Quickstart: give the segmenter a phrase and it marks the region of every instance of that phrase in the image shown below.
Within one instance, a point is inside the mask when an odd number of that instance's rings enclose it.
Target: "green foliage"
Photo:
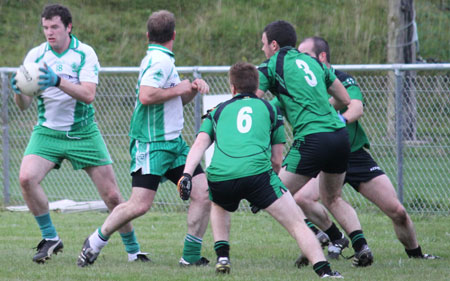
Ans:
[[[32,248],[40,241],[40,234],[36,223],[31,214],[0,211],[0,265],[0,275],[2,280],[156,280],[222,280],[222,277],[215,275],[213,266],[198,268],[180,268],[177,263],[181,255],[186,228],[186,213],[175,213],[165,214],[152,211],[133,222],[142,250],[150,252],[151,264],[129,263],[118,233],[114,234],[93,266],[86,268],[78,268],[75,263],[84,239],[91,233],[105,220],[107,214],[94,212],[68,214],[52,213],[52,219],[64,244],[64,252],[55,256],[44,265],[36,265],[30,260],[35,252]],[[425,252],[440,255],[442,260],[426,261],[408,259],[401,244],[395,237],[391,221],[385,216],[375,212],[360,215],[365,235],[374,253],[375,259],[373,266],[362,269],[352,267],[350,261],[342,258],[338,261],[331,261],[332,267],[342,273],[347,280],[448,280],[448,264],[450,243],[446,236],[448,217],[436,216],[413,216],[420,244]],[[239,212],[232,215],[232,225],[230,234],[232,270],[230,276],[224,276],[226,280],[244,280],[248,281],[273,280],[318,280],[311,266],[301,269],[295,268],[294,263],[299,253],[296,243],[281,226],[265,212],[253,215],[248,212]],[[215,255],[211,231],[209,227],[204,237],[202,254],[214,263]],[[350,256],[353,251],[346,248],[343,255]]]
[[[261,49],[261,32],[265,25],[273,20],[282,19],[289,21],[296,27],[299,39],[316,35],[326,38],[332,47],[332,59],[334,64],[351,64],[386,63],[386,58],[388,1],[380,0],[369,1],[347,0],[307,0],[303,1],[285,0],[253,0],[249,1],[233,0],[206,1],[158,0],[149,1],[141,0],[128,1],[122,0],[61,0],[60,2],[70,8],[73,15],[74,33],[80,40],[94,47],[99,57],[102,66],[137,66],[145,53],[147,41],[146,36],[146,21],[152,12],[161,9],[171,10],[177,18],[177,36],[174,48],[178,65],[230,65],[239,60],[258,64],[265,59]],[[51,1],[45,0],[5,0],[0,2],[0,66],[16,66],[21,63],[27,51],[45,40],[42,33],[39,16],[43,6]],[[448,8],[443,6],[441,1],[416,1],[416,15],[420,44],[420,55],[425,59],[431,59],[435,61],[450,61],[450,53],[447,46],[449,21]]]

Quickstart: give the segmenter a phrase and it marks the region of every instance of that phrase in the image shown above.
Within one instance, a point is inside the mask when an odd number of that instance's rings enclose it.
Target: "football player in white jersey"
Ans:
[[[209,92],[209,85],[202,79],[195,79],[192,83],[188,79],[181,81],[174,64],[175,60],[172,52],[175,36],[175,16],[170,12],[163,10],[151,14],[147,23],[149,43],[146,56],[142,59],[136,91],[136,105],[131,121],[129,134],[131,139],[130,146],[131,160],[132,192],[129,200],[116,207],[99,229],[94,231],[86,240],[78,259],[78,266],[83,267],[94,263],[102,248],[106,245],[109,238],[120,226],[144,214],[150,209],[160,182],[165,179],[170,179],[175,185],[183,174],[184,167],[189,148],[181,136],[184,121],[183,116],[183,106],[191,101],[198,92],[202,94]],[[188,229],[184,244],[183,254],[179,262],[181,266],[199,266],[206,265],[210,262],[201,255],[202,240],[209,220],[210,206],[207,181],[203,168],[199,164],[192,175],[193,188],[180,189],[180,195],[183,200],[191,199],[190,205],[187,217]]]
[[[72,33],[72,15],[67,7],[56,4],[45,6],[41,15],[41,22],[46,41],[28,52],[23,63],[36,62],[43,64],[39,83],[43,92],[37,97],[38,107],[38,121],[33,131],[21,164],[19,179],[24,200],[35,217],[41,231],[43,239],[38,245],[33,261],[42,263],[63,249],[63,244],[50,218],[48,199],[41,185],[44,178],[53,168],[58,169],[64,159],[70,160],[75,170],[84,169],[96,186],[100,195],[111,212],[123,200],[113,172],[111,158],[95,121],[92,103],[95,97],[98,80],[99,63],[95,52],[91,47],[81,42]],[[121,226],[119,231],[128,254],[128,260],[148,261],[146,254],[141,252],[132,225],[128,223]],[[34,98],[21,94],[13,74],[11,81],[16,103],[21,110],[27,109]]]

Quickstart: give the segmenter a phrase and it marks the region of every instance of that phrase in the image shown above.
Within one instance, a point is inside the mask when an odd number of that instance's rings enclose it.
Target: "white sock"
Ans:
[[[94,252],[99,253],[103,247],[107,245],[108,241],[101,239],[98,233],[98,230],[94,231],[89,238],[89,241],[90,245]]]
[[[58,235],[56,237],[52,238],[45,238],[45,240],[52,241],[58,241],[60,239]]]

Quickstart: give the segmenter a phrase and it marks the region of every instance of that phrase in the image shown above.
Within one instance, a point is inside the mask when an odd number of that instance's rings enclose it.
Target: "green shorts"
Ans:
[[[39,125],[34,127],[30,140],[26,149],[24,155],[37,155],[46,159],[56,164],[55,169],[58,169],[64,159],[69,160],[75,170],[81,169],[86,167],[107,165],[112,163],[112,161],[104,141],[95,122],[89,125],[73,131],[58,131]]]
[[[153,175],[164,176],[167,171],[178,167],[184,165],[189,151],[189,147],[182,138],[180,135],[179,137],[173,140],[167,141],[145,142],[141,142],[135,139],[131,139],[130,144],[131,163],[130,170],[130,174],[141,169],[141,175],[151,174]]]

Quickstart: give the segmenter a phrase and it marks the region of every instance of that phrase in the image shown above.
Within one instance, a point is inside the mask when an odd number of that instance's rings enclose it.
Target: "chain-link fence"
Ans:
[[[398,190],[399,196],[409,211],[450,214],[450,64],[433,65],[342,65],[335,68],[346,71],[354,76],[365,97],[365,111],[361,122],[371,142],[371,153],[380,166],[384,170]],[[128,129],[135,102],[134,90],[137,79],[137,68],[104,68],[101,73],[95,103],[96,119],[114,161],[113,165],[121,192],[127,199],[130,194],[131,178],[129,174],[129,146]],[[1,105],[2,130],[0,151],[3,161],[0,171],[3,194],[2,200],[6,205],[23,204],[18,178],[21,159],[37,116],[35,103],[26,111],[20,111],[13,100],[9,84],[10,75],[16,69],[10,68],[0,68],[2,96]],[[74,171],[68,161],[64,161],[60,169],[51,171],[42,183],[45,191],[51,201],[63,199],[82,200],[101,200],[96,189],[84,171]],[[209,83],[211,95],[228,94],[229,90],[227,78],[228,67],[182,67],[178,69],[183,78],[201,77]],[[198,96],[184,108],[185,124],[183,135],[188,144],[192,144],[201,121],[202,97]],[[155,202],[155,207],[164,211],[183,210],[187,205],[179,199],[174,184],[167,182],[159,187]],[[354,206],[360,209],[365,209],[372,205],[347,185],[344,189],[344,197]],[[291,130],[286,125],[288,138],[288,146],[291,141]]]

